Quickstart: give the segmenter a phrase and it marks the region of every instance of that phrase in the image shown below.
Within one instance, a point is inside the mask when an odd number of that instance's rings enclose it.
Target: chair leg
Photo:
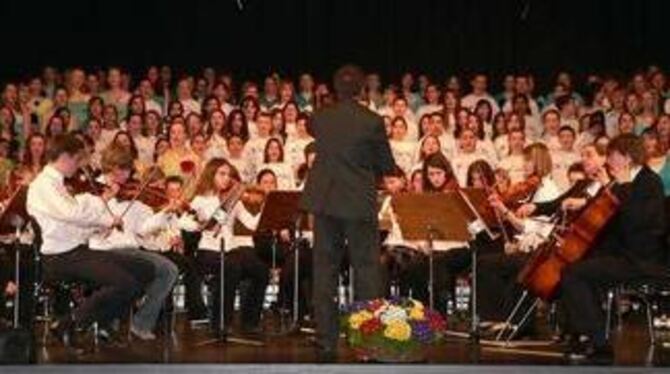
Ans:
[[[653,314],[651,302],[646,297],[642,299],[645,304],[647,324],[650,345],[653,347],[656,343],[653,323]]]
[[[609,289],[607,293],[606,312],[606,317],[605,336],[607,340],[610,340],[611,331],[612,323],[612,317],[614,298],[614,289]]]

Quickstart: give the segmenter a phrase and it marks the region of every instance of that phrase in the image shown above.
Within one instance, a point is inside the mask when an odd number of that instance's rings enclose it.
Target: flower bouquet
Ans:
[[[439,341],[443,338],[446,327],[446,321],[439,313],[424,307],[422,303],[416,300],[404,298],[395,298],[390,300],[383,299],[355,302],[346,309],[341,320],[341,328],[345,332],[349,346],[355,351],[359,359],[363,361],[396,362],[414,362],[423,361],[425,357],[424,348]]]

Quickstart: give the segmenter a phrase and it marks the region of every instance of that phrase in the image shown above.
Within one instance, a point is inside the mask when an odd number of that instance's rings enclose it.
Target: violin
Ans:
[[[528,199],[537,191],[541,183],[541,177],[534,175],[521,182],[516,183],[500,194],[502,202],[509,208],[514,210],[519,206],[521,202]]]

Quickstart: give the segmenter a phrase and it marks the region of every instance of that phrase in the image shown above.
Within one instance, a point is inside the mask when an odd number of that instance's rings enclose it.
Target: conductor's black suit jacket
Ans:
[[[345,101],[323,109],[314,114],[312,122],[312,132],[315,138],[316,152],[315,163],[310,171],[305,185],[301,204],[303,208],[311,213],[345,219],[371,219],[377,216],[376,179],[380,176],[393,170],[395,164],[386,134],[383,119],[372,111],[353,101]]]

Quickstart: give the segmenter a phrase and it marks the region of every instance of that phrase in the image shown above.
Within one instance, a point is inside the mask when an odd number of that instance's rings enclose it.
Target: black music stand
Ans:
[[[296,234],[292,247],[294,254],[294,281],[293,304],[292,323],[287,332],[293,331],[298,327],[299,311],[299,273],[300,245],[303,229],[307,228],[308,220],[304,219],[305,213],[300,209],[299,205],[302,193],[299,191],[272,191],[266,197],[257,229],[258,232],[271,231],[275,231],[285,229],[292,229]],[[276,246],[273,244],[273,259],[276,257]],[[276,262],[273,260],[273,267]]]
[[[471,317],[470,338],[476,344],[479,340],[479,318],[477,310],[477,238],[480,233],[485,232],[493,239],[493,233],[489,230],[490,218],[483,218],[484,204],[486,197],[484,191],[479,189],[466,189],[453,192],[434,194],[405,194],[394,197],[393,206],[402,235],[404,240],[420,241],[427,240],[429,252],[429,284],[430,308],[434,307],[434,289],[433,244],[434,240],[469,242],[472,255]]]

